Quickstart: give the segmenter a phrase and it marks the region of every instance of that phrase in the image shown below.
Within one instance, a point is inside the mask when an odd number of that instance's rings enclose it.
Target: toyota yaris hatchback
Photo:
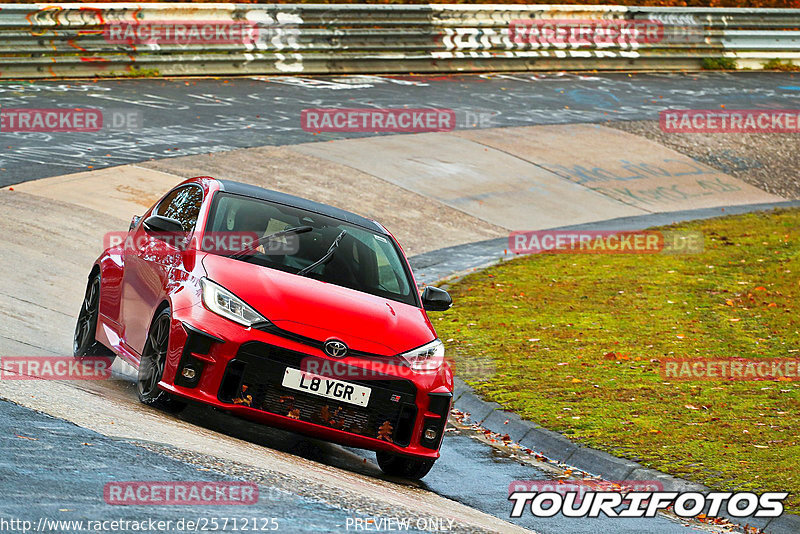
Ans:
[[[134,217],[127,235],[103,252],[93,266],[75,333],[75,357],[116,354],[138,368],[137,388],[140,401],[166,409],[179,409],[188,401],[197,401],[250,419],[331,441],[376,451],[379,465],[388,474],[413,478],[425,476],[438,456],[452,399],[453,375],[444,361],[444,348],[425,312],[449,309],[452,300],[444,291],[429,286],[420,296],[406,258],[393,236],[381,224],[336,208],[241,183],[198,177],[186,181],[168,193],[142,217]]]

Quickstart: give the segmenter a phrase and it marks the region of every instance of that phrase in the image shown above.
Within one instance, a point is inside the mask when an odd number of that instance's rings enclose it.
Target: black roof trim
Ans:
[[[364,228],[380,234],[387,235],[386,230],[374,222],[366,218],[344,210],[299,197],[248,184],[227,180],[218,180],[221,191],[282,204],[344,221]]]

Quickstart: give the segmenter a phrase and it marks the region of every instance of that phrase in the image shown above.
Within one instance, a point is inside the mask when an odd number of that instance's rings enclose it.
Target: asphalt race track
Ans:
[[[0,108],[101,108],[111,116],[126,117],[132,112],[136,118],[127,122],[120,118],[118,130],[107,120],[103,131],[82,133],[0,133],[0,186],[62,174],[149,160],[267,145],[283,145],[366,135],[303,132],[300,122],[301,109],[327,107],[380,107],[447,108],[456,111],[457,129],[649,119],[658,119],[658,112],[668,107],[679,109],[716,109],[722,105],[732,109],[792,109],[800,97],[800,83],[793,73],[745,73],[579,75],[575,74],[522,74],[439,77],[372,77],[368,76],[301,78],[155,80],[139,79],[117,81],[0,83]]]
[[[697,524],[685,525],[664,516],[653,519],[535,519],[529,514],[509,520],[508,486],[513,480],[554,479],[564,475],[560,467],[523,461],[508,450],[482,442],[468,429],[449,432],[437,465],[420,484],[382,477],[371,454],[328,444],[251,424],[195,406],[177,418],[139,405],[131,380],[131,369],[117,361],[114,380],[87,382],[0,381],[0,421],[0,517],[71,519],[161,518],[168,519],[242,515],[240,509],[148,508],[109,506],[102,501],[102,485],[111,480],[249,480],[259,485],[260,503],[246,514],[279,518],[280,531],[346,531],[348,517],[410,517],[460,532],[520,532],[526,529],[543,533],[641,533],[723,532],[718,528]],[[291,145],[369,135],[306,132],[300,127],[300,111],[314,107],[373,107],[448,108],[455,110],[458,130],[653,119],[665,108],[795,108],[800,86],[792,73],[602,74],[541,74],[434,77],[342,77],[245,79],[193,79],[0,83],[0,108],[101,108],[108,114],[132,118],[128,124],[94,133],[0,133],[0,186],[141,162],[269,145]],[[127,227],[128,217],[152,195],[163,192],[156,180],[139,189],[131,180],[127,198],[91,198],[95,191],[76,178],[74,199],[23,187],[1,190],[0,270],[7,282],[0,295],[0,355],[70,355],[72,330],[88,270],[104,232]],[[428,254],[414,259],[421,268],[438,256],[436,250],[418,249]],[[475,247],[490,258],[502,241]],[[502,235],[502,227],[474,241]],[[161,179],[175,183],[180,178],[168,174]]]

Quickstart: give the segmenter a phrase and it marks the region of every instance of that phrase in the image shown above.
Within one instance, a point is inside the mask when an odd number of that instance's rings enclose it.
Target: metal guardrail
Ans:
[[[479,71],[700,69],[705,58],[729,58],[740,68],[760,68],[768,60],[800,60],[800,9],[694,8],[546,5],[506,5],[170,4],[0,4],[0,78],[28,78],[159,75],[249,75],[282,74],[470,72]],[[563,24],[567,20],[582,24],[591,21],[599,27],[621,21],[659,21],[662,38],[642,39],[620,36],[610,42],[596,39],[596,33],[576,34],[589,37],[566,42],[537,32],[548,24]],[[178,25],[195,30],[204,24],[221,28],[239,25],[257,29],[246,39],[115,39],[111,29],[137,30],[155,23],[165,27]]]

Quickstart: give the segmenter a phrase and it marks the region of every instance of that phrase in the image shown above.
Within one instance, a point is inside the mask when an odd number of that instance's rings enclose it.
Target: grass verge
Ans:
[[[800,453],[800,381],[668,381],[661,376],[661,360],[669,358],[800,358],[800,209],[751,214],[673,225],[669,229],[704,232],[704,252],[681,255],[542,254],[522,257],[470,275],[449,288],[456,304],[435,323],[458,367],[488,358],[496,371],[466,378],[481,396],[576,441],[721,490],[790,491],[786,510],[800,512],[800,475],[796,467]]]

